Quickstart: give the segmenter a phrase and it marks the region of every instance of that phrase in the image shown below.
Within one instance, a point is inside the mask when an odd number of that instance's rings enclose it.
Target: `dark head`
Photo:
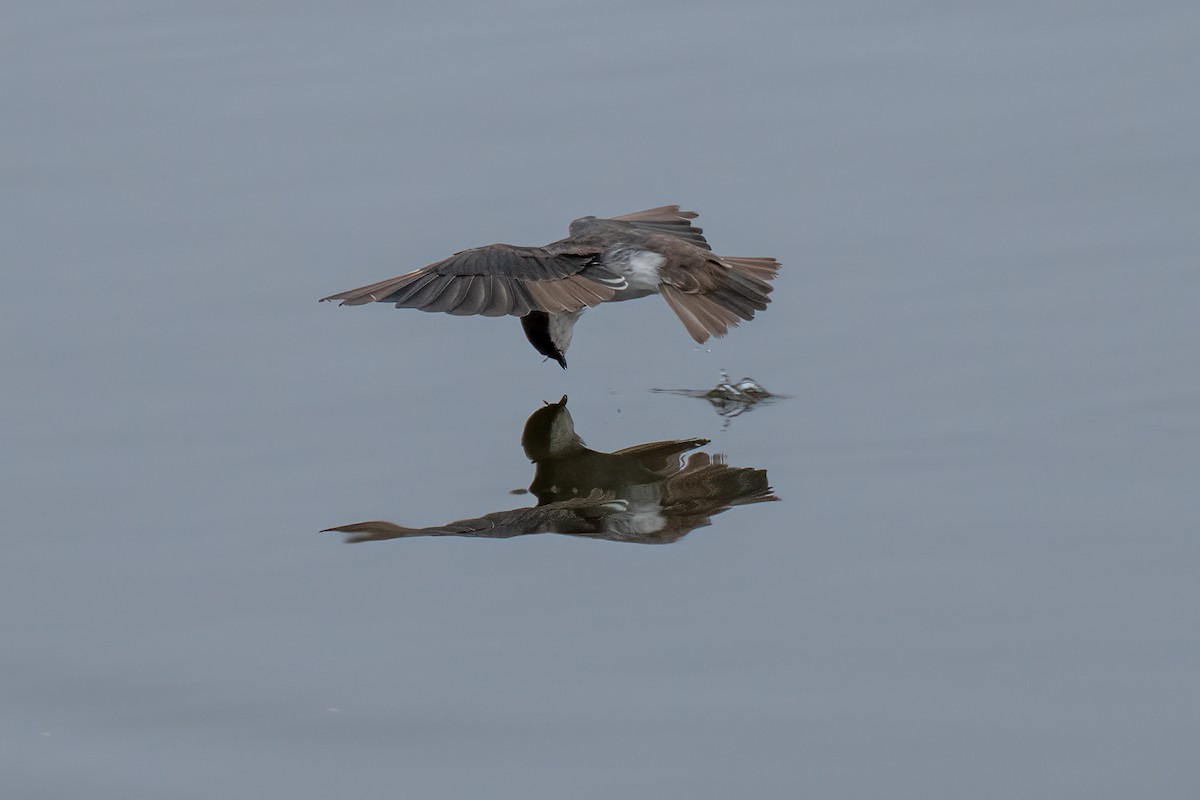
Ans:
[[[563,369],[568,368],[564,353],[570,341],[570,329],[568,325],[565,342],[556,342],[552,332],[551,315],[545,312],[535,310],[520,318],[522,325],[528,340],[539,353],[558,362]],[[566,315],[554,315],[558,317]]]
[[[583,442],[575,432],[573,420],[567,408],[567,396],[565,395],[556,403],[547,403],[532,414],[528,419],[522,434],[522,446],[530,460],[536,462],[576,452],[583,447]]]

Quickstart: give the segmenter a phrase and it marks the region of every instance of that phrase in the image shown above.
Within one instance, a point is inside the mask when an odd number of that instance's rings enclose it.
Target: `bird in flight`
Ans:
[[[766,308],[779,265],[775,258],[720,256],[713,253],[700,228],[690,223],[698,214],[668,205],[611,218],[583,217],[570,223],[568,237],[540,247],[493,244],[464,251],[402,275],[326,297],[322,301],[340,300],[343,306],[385,301],[398,307],[458,315],[519,316],[526,336],[536,350],[566,368],[566,357],[576,320],[588,307],[660,294],[698,344],[726,334],[728,330]]]

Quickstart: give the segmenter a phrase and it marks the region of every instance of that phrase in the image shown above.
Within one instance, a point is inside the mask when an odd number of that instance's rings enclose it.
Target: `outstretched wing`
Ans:
[[[357,305],[373,302],[390,302],[399,307],[460,315],[523,316],[534,310],[555,313],[574,311],[611,299],[615,292],[625,286],[624,278],[606,269],[596,261],[597,252],[594,248],[577,246],[565,240],[543,247],[524,247],[505,244],[495,244],[463,251],[443,260],[399,276],[327,297],[321,300],[340,300],[342,305]]]

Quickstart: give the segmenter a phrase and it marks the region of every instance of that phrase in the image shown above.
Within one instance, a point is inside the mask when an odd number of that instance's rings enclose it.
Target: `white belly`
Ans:
[[[623,273],[631,289],[657,292],[660,281],[660,268],[665,261],[664,256],[648,251],[633,251],[627,262],[627,270]]]
[[[660,254],[650,251],[622,245],[612,246],[604,255],[602,261],[606,267],[623,276],[627,283],[627,288],[619,291],[613,299],[617,301],[632,299],[658,293],[661,280],[660,270],[666,259]]]

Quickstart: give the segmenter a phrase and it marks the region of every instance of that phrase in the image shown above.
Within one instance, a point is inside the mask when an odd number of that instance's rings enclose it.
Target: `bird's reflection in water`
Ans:
[[[697,528],[711,524],[711,518],[734,506],[776,500],[764,469],[729,466],[720,454],[688,453],[709,443],[701,438],[644,443],[610,453],[588,449],[576,433],[565,395],[558,403],[549,404],[533,413],[525,424],[521,446],[537,468],[530,489],[538,505],[497,512],[427,528],[410,528],[383,521],[363,522],[326,529],[347,534],[346,542],[360,542],[419,536],[461,536],[487,538],[505,538],[538,533],[554,533],[632,543],[659,544],[673,543]]]

